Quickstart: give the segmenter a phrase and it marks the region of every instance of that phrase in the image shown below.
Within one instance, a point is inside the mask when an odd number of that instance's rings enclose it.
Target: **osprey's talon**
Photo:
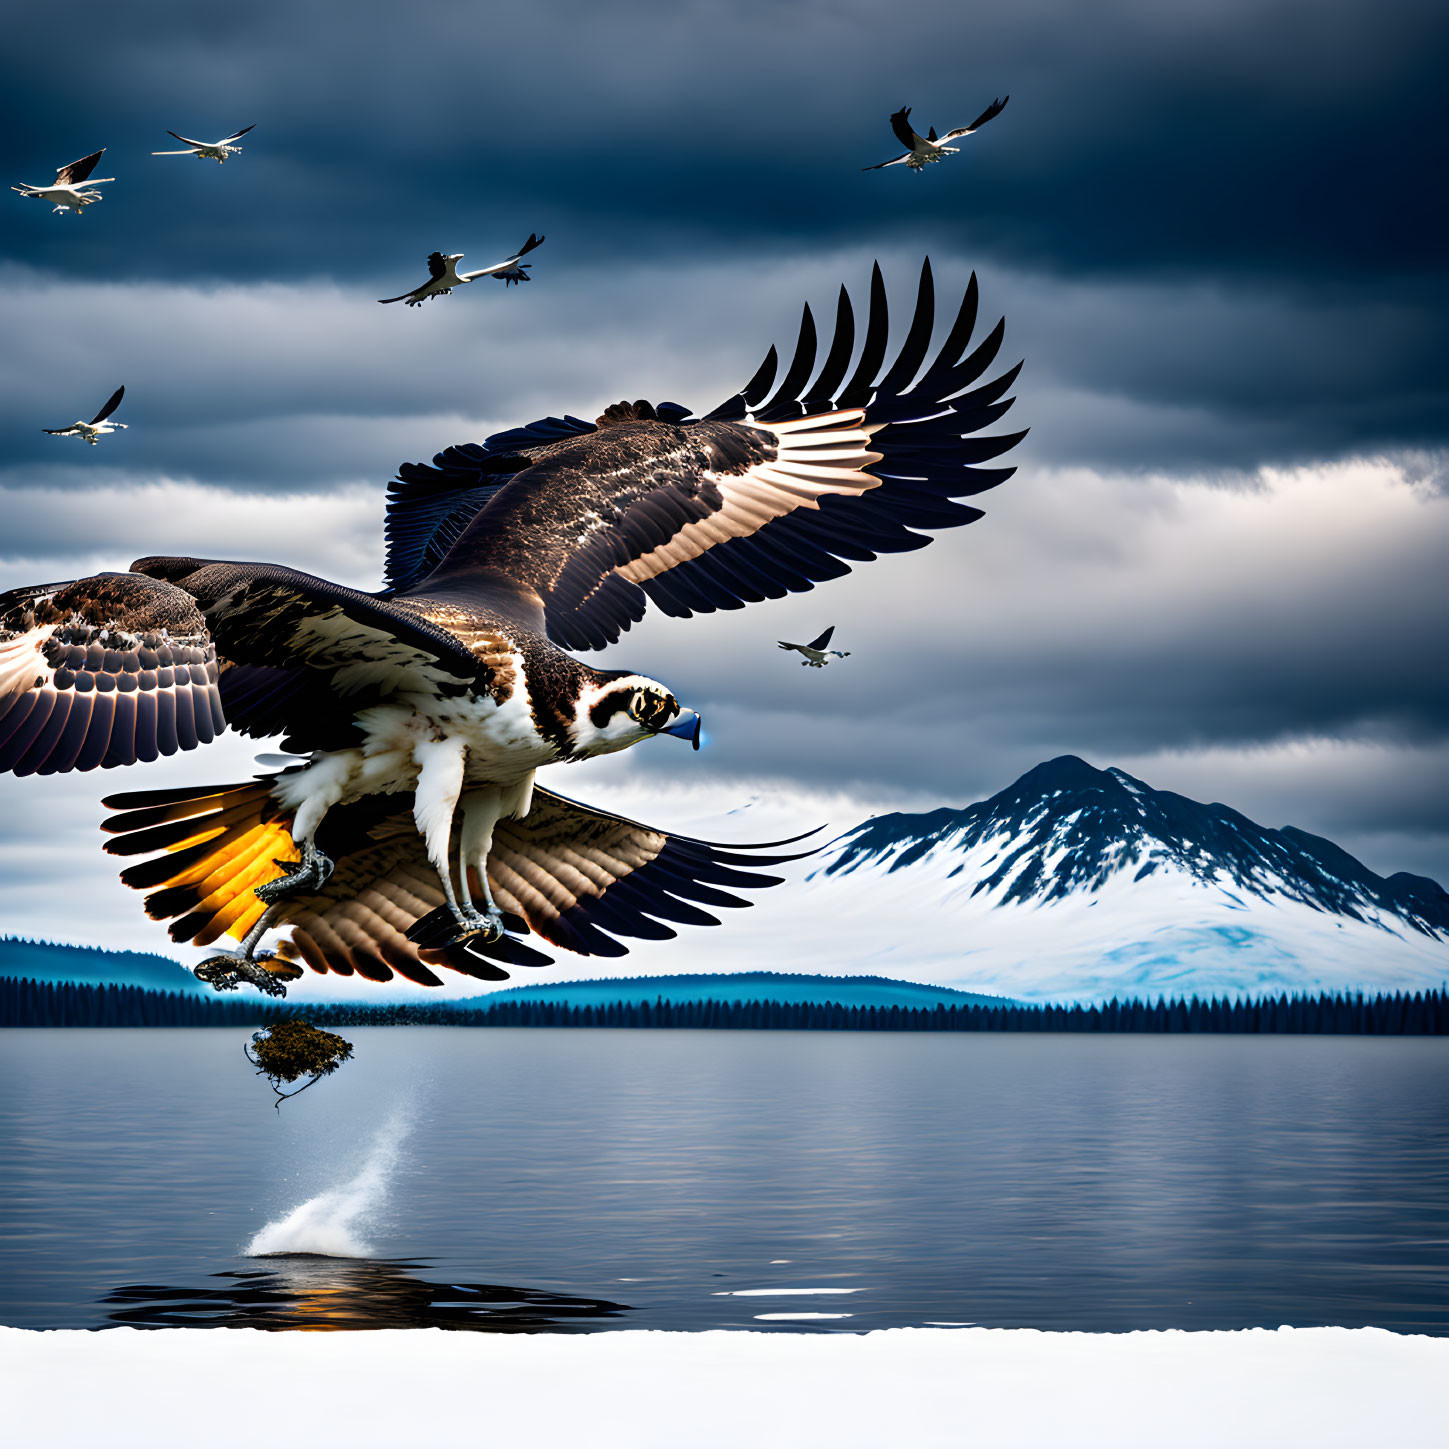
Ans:
[[[460,925],[462,932],[455,943],[478,940],[483,944],[492,944],[504,936],[504,925],[501,915],[493,912],[481,913],[475,910],[467,910],[462,913]]]
[[[332,860],[313,846],[304,847],[301,862],[273,861],[276,865],[288,868],[288,874],[253,888],[255,896],[267,905],[318,889],[331,877],[334,867]]]
[[[295,979],[303,974],[301,968],[274,956],[266,956],[256,959],[241,953],[223,952],[199,964],[193,971],[195,977],[219,992],[235,990],[245,981],[266,994],[281,997],[287,995],[284,979]]]
[[[419,919],[406,931],[406,938],[423,950],[442,950],[474,941],[490,945],[502,938],[505,932],[501,916],[493,913],[483,914],[476,911],[454,911],[452,907],[443,905]]]

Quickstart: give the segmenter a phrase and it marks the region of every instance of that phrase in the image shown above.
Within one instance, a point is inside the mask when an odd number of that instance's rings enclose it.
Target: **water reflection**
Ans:
[[[188,1327],[241,1327],[280,1330],[335,1331],[387,1328],[440,1328],[490,1332],[561,1331],[580,1321],[619,1318],[629,1306],[608,1301],[501,1285],[433,1282],[419,1275],[427,1263],[333,1258],[309,1254],[288,1254],[259,1259],[267,1267],[212,1274],[216,1286],[193,1288],[135,1284],[115,1289],[101,1301],[113,1306],[107,1317],[112,1323],[143,1328]]]
[[[235,1086],[236,1039],[217,1031],[0,1031],[0,1323],[36,1329],[200,1323],[295,1327],[437,1324],[467,1328],[590,1330],[741,1328],[848,1332],[942,1321],[1083,1331],[1333,1324],[1449,1335],[1449,1039],[587,1031],[358,1028],[359,1067],[282,1114]],[[716,1294],[850,1286],[848,1301]],[[755,1313],[848,1307],[850,1320],[756,1320]],[[338,1257],[245,1257],[261,1225],[271,1250]],[[387,1156],[389,1117],[408,1101],[395,1161]],[[603,1289],[628,1299],[629,1309],[596,1299]]]

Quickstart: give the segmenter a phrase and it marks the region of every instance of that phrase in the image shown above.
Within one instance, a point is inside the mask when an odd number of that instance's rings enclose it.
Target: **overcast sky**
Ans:
[[[792,342],[801,301],[828,310],[841,282],[862,296],[876,257],[901,307],[928,252],[942,303],[978,272],[985,324],[1007,317],[1004,365],[1026,359],[1008,425],[1033,429],[980,523],[799,597],[693,621],[650,619],[604,657],[663,679],[705,714],[710,747],[697,756],[667,740],[551,779],[555,787],[695,828],[752,799],[776,818],[846,827],[871,810],[969,803],[1059,752],[1332,837],[1383,874],[1406,868],[1449,880],[1449,568],[1449,277],[1444,248],[1449,11],[1427,0],[1250,0],[989,6],[844,0],[755,3],[250,3],[225,13],[145,0],[125,7],[59,4],[10,16],[0,95],[0,152],[7,181],[47,182],[57,166],[104,145],[105,200],[77,219],[7,192],[0,238],[0,588],[122,566],[148,551],[276,560],[370,588],[379,581],[382,490],[398,463],[552,412],[590,416],[621,396],[676,400],[705,412],[748,378],[770,342]],[[0,930],[152,948],[161,943],[95,848],[100,794],[150,783],[234,778],[256,747],[233,742],[150,771],[0,783]],[[434,248],[486,265],[533,232],[547,233],[529,287],[475,286],[414,311],[375,303],[418,283]],[[898,152],[886,118],[907,103],[919,128],[960,126],[1007,92],[1008,108],[940,168],[861,172]],[[128,429],[93,449],[39,432],[89,414],[123,381]],[[834,623],[851,659],[815,673],[773,647]],[[224,165],[147,153],[254,123],[242,155]],[[85,66],[34,66],[59,35],[84,36]]]

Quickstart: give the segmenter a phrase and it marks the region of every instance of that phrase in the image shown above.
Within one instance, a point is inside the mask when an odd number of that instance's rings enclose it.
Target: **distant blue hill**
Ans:
[[[0,978],[27,978],[47,982],[132,986],[152,990],[211,995],[207,988],[177,962],[161,955],[34,941],[0,935]]]
[[[937,1005],[1003,1005],[1007,998],[873,976],[836,976],[759,971],[753,972],[589,979],[518,987],[455,1002],[460,1009],[473,1009],[504,1001],[549,1002],[574,1006],[653,1002],[662,997],[667,1003],[709,1001],[729,1003],[757,1000],[809,1004],[835,1003],[844,1006],[898,1006],[933,1009]]]

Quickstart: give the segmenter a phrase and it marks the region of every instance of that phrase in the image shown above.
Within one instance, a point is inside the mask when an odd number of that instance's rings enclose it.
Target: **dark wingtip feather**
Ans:
[[[807,413],[819,408],[823,410],[831,406],[846,372],[854,346],[854,314],[847,289],[842,285],[839,290],[834,330],[829,351],[818,376],[810,386],[804,399],[804,406]]]
[[[902,392],[916,376],[928,354],[935,316],[935,294],[933,273],[929,257],[925,257],[918,284],[916,304],[911,323],[895,362],[877,385],[878,395],[889,396]]]
[[[740,394],[747,406],[753,406],[766,396],[778,370],[779,356],[777,348],[772,344],[769,349],[764,360],[754,375],[741,391]]]
[[[871,397],[875,378],[884,360],[889,334],[889,312],[884,281],[879,262],[875,260],[872,267],[865,339],[855,372],[844,390],[837,395],[836,404],[841,407],[862,407]]]
[[[817,350],[817,332],[812,312],[807,302],[803,307],[795,351],[790,365],[774,396],[756,411],[761,420],[801,414],[799,399],[813,369]]]

